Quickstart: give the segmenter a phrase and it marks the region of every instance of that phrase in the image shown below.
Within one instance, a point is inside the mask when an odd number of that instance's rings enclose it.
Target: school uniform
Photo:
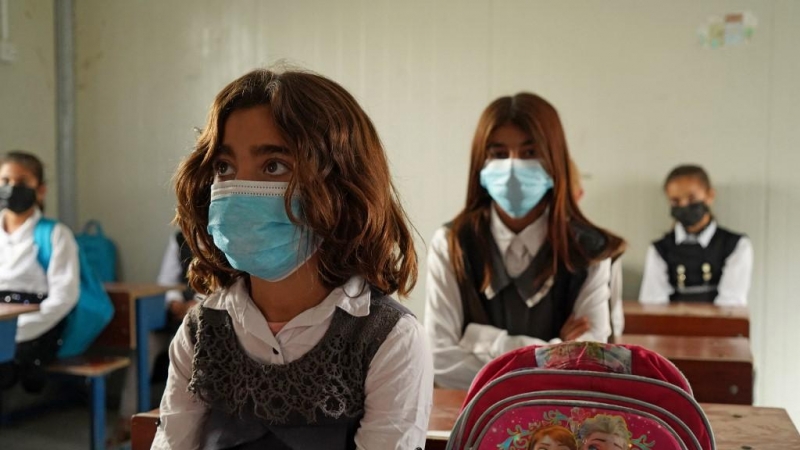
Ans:
[[[268,323],[249,296],[245,282],[242,278],[231,286],[208,296],[185,320],[170,346],[171,365],[167,387],[160,407],[161,421],[152,448],[157,450],[251,448],[407,449],[424,448],[432,399],[433,371],[422,327],[408,311],[390,298],[371,291],[360,277],[354,277],[343,286],[333,290],[325,300],[278,327]]]
[[[745,306],[750,285],[753,260],[752,242],[745,236],[719,227],[716,221],[712,221],[705,229],[696,234],[689,234],[681,224],[676,224],[674,230],[652,244],[648,249],[640,295],[640,302],[648,304],[663,304],[671,302],[692,302],[711,303],[723,306]]]
[[[32,303],[40,305],[40,311],[20,315],[17,320],[17,331],[15,339],[17,343],[15,362],[22,372],[21,377],[25,378],[27,372],[34,371],[55,360],[66,318],[78,302],[79,288],[79,265],[77,247],[73,234],[65,225],[57,223],[52,232],[52,253],[47,272],[38,261],[38,247],[34,241],[34,228],[42,216],[38,208],[26,222],[11,234],[0,225],[0,301],[7,303]],[[5,209],[0,214],[0,224],[4,222]]]
[[[176,232],[170,239],[166,250],[163,257],[161,266],[157,280],[158,284],[164,286],[176,285],[181,284],[187,287],[183,290],[174,289],[167,292],[165,298],[167,308],[171,302],[183,302],[190,301],[195,299],[196,293],[188,285],[188,269],[193,257],[189,246],[181,232]]]
[[[571,273],[561,264],[555,276],[538,286],[533,286],[535,276],[542,268],[549,250],[546,214],[517,234],[507,228],[493,208],[491,209],[490,227],[494,245],[492,251],[492,283],[482,292],[465,290],[463,296],[450,259],[448,240],[449,229],[446,225],[437,231],[431,241],[428,256],[425,324],[433,350],[436,384],[442,387],[467,390],[478,371],[487,363],[505,352],[528,345],[560,342],[559,333],[570,314],[588,319],[592,328],[578,339],[606,342],[611,332],[609,310],[611,262],[609,258]],[[467,254],[476,254],[469,251],[470,239],[463,239],[462,246]],[[482,262],[471,262],[471,271],[481,270]],[[601,248],[604,243],[595,241]],[[469,300],[465,295],[476,296]]]

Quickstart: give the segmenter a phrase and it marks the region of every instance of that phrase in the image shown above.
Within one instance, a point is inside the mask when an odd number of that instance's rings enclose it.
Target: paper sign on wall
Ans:
[[[741,45],[747,43],[752,39],[757,23],[756,17],[751,12],[740,12],[738,13],[731,13],[724,16],[716,16],[710,17],[705,25],[701,26],[698,30],[698,35],[702,46],[713,49],[725,47],[732,47]]]

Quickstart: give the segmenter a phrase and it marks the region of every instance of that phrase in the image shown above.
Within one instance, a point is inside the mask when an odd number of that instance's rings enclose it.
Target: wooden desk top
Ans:
[[[61,373],[86,377],[94,377],[108,374],[116,370],[127,367],[131,364],[131,360],[126,357],[104,356],[81,356],[59,361],[47,367],[48,372]]]
[[[733,405],[702,404],[713,429],[718,450],[739,450],[743,449],[764,450],[800,450],[800,435],[784,409]],[[431,416],[428,431],[428,444],[426,448],[443,448],[455,423],[462,403],[466,395],[466,391],[435,389]],[[133,450],[150,448],[159,418],[159,409],[135,415],[132,424]]]
[[[106,283],[104,286],[106,291],[110,294],[122,294],[127,295],[131,298],[135,299],[145,297],[163,294],[172,289],[183,289],[183,286],[178,285],[174,286],[166,286],[150,283]]]
[[[718,450],[739,450],[743,449],[764,450],[795,450],[800,449],[800,435],[785,410],[780,408],[758,407],[735,405],[702,404],[714,432]]]
[[[749,337],[749,315],[747,307],[719,307],[709,304],[685,303],[675,303],[660,305],[643,305],[637,302],[625,301],[623,307],[625,318],[625,324],[624,333],[635,334],[685,336],[727,336],[734,337],[738,336]]]
[[[642,304],[637,301],[624,301],[623,308],[626,315],[651,315],[685,317],[713,317],[720,318],[745,319],[749,320],[749,312],[747,307],[721,307],[710,304],[698,303],[674,303],[659,305],[652,305]]]
[[[752,363],[753,359],[751,354],[749,338],[741,337],[707,337],[685,336],[641,335],[623,335],[614,339],[616,343],[623,344],[638,345],[654,351],[672,361],[679,360],[728,361]]]
[[[433,432],[446,432],[447,437],[452,429],[459,414],[461,406],[466,396],[466,391],[444,389],[434,388],[433,405],[428,427],[429,435]],[[436,436],[429,436],[430,439]],[[448,439],[445,436],[444,440]]]
[[[7,320],[15,318],[22,314],[38,311],[40,306],[31,304],[26,305],[22,304],[0,303],[0,320]]]
[[[800,435],[784,409],[733,405],[702,404],[714,432],[718,450],[738,450],[750,448],[754,450],[800,450]],[[428,441],[446,441],[456,421],[460,408],[466,395],[465,391],[436,389],[434,393],[433,406],[428,434]]]
[[[137,418],[152,419],[158,420],[160,417],[160,410],[161,409],[157,408],[147,412],[138,413],[134,416]]]

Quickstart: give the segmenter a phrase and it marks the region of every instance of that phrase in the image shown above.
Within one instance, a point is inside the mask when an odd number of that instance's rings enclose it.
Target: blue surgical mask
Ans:
[[[553,180],[537,159],[527,159],[507,158],[487,161],[480,173],[480,182],[495,202],[509,215],[514,218],[523,217],[533,209],[553,186]]]
[[[213,184],[211,188],[211,201],[209,209],[209,220],[207,230],[212,237],[215,245],[224,253],[233,268],[268,281],[279,281],[291,275],[313,255],[317,248],[317,242],[308,228],[290,222],[283,200],[289,183],[282,182],[228,181]],[[291,203],[292,211],[295,217],[302,217],[299,198],[293,197]]]

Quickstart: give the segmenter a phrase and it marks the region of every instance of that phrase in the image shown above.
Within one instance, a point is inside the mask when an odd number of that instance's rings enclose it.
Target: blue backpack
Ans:
[[[96,276],[104,283],[117,281],[116,272],[116,248],[113,242],[105,236],[102,228],[99,222],[92,220],[86,223],[81,233],[75,236],[78,246],[84,253],[89,264],[92,268]]]
[[[114,307],[100,280],[94,273],[79,244],[78,251],[80,274],[79,294],[78,303],[66,318],[66,326],[62,335],[63,343],[58,353],[58,358],[65,358],[79,355],[85,352],[110,321],[114,313]],[[52,253],[52,232],[57,222],[51,219],[41,218],[34,228],[34,241],[39,249],[37,259],[46,272],[49,265]]]

